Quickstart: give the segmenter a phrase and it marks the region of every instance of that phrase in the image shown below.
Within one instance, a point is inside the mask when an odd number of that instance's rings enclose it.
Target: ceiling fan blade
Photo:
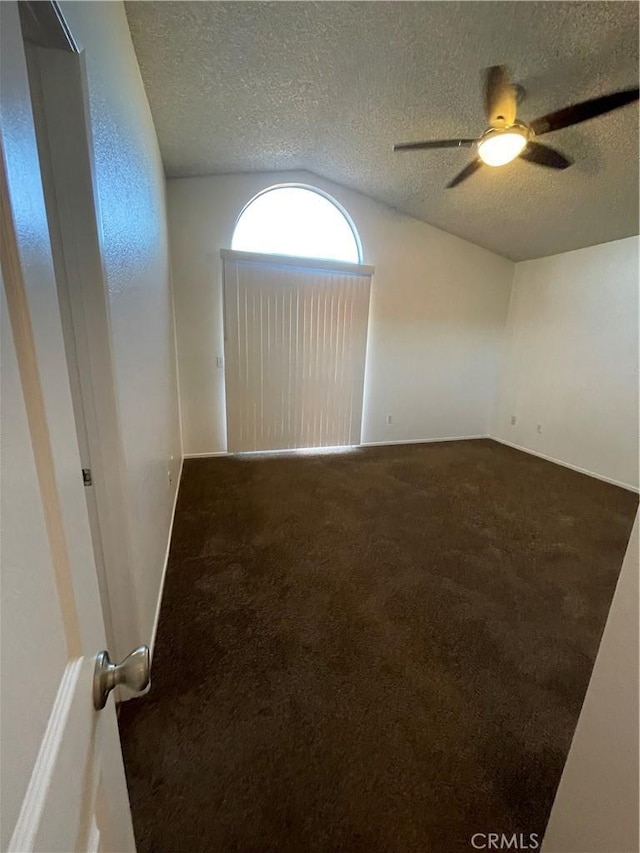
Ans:
[[[446,185],[446,188],[453,188],[469,177],[481,167],[482,161],[478,158],[474,159]]]
[[[520,155],[520,158],[529,162],[554,169],[562,170],[568,168],[573,162],[567,158],[560,152],[548,146],[535,142],[531,141]]]
[[[551,132],[580,123],[604,114],[638,100],[640,92],[640,88],[636,87],[585,101],[545,115],[530,122],[530,126],[536,135],[540,135]]]
[[[413,150],[420,150],[450,148],[470,147],[477,141],[474,139],[450,139],[448,140],[439,140],[396,144],[393,148],[394,151]]]
[[[517,88],[512,84],[508,68],[503,65],[488,67],[484,73],[484,104],[486,117],[492,127],[501,127],[505,125],[511,125],[516,121],[517,99]]]

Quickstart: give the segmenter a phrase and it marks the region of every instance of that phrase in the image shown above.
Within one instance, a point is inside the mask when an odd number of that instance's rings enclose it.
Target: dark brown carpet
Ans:
[[[222,458],[185,461],[149,696],[123,705],[120,722],[139,853],[266,851],[365,853],[469,851],[473,832],[543,832],[582,702],[637,505],[636,495],[486,440],[364,449],[341,455]]]

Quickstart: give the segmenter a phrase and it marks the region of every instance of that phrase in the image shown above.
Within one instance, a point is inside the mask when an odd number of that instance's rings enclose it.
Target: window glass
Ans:
[[[285,186],[272,188],[256,196],[245,208],[238,219],[232,241],[232,250],[343,261],[357,263],[361,261],[358,241],[354,229],[346,215],[338,205],[323,194],[312,189],[298,186]]]

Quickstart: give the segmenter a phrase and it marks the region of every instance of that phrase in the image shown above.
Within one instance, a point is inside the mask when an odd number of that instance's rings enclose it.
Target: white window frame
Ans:
[[[271,192],[283,189],[303,189],[314,193],[323,197],[333,205],[343,216],[350,228],[353,235],[358,255],[358,264],[352,264],[355,266],[362,265],[363,257],[362,243],[354,221],[344,206],[331,195],[315,186],[302,183],[288,182],[269,186],[254,195],[242,208],[234,223],[231,242],[233,245],[233,237],[240,221],[247,209],[259,198]],[[308,258],[308,256],[293,256],[273,255],[269,252],[269,256],[281,258],[286,257],[303,257]],[[315,259],[318,264],[326,259]],[[261,255],[264,253],[244,253]],[[349,262],[334,261],[338,263],[347,263]]]

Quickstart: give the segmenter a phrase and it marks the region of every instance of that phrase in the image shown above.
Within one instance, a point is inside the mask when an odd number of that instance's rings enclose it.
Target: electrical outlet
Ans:
[[[516,425],[517,421],[517,420],[516,416],[512,415],[511,418],[511,424],[512,426]]]
[[[221,370],[224,366],[224,359],[221,357],[217,357],[216,360],[216,367]]]
[[[388,425],[392,423],[392,415],[388,413],[386,421]]]
[[[537,426],[537,433],[540,434],[542,433],[542,424],[539,423]]]

